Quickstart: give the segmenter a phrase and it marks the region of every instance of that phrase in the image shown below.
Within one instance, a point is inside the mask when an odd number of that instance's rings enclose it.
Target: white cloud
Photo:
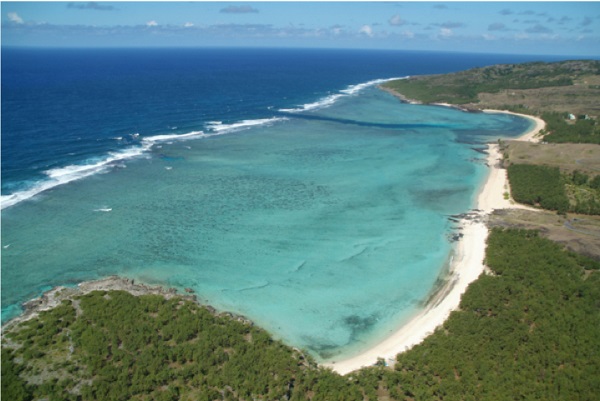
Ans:
[[[447,28],[441,28],[440,32],[440,36],[443,37],[449,37],[453,35],[453,31],[451,29]]]
[[[409,30],[402,32],[402,36],[403,36],[410,39],[414,38],[415,34],[411,31],[407,31]]]
[[[15,12],[10,12],[12,13],[8,13],[8,19],[12,22],[19,24],[23,24],[24,22],[22,18]]]
[[[184,25],[185,28],[193,27],[194,25],[194,24],[190,22],[186,22]]]
[[[389,24],[393,26],[398,26],[405,25],[406,23],[406,21],[402,20],[402,19],[399,14],[397,14],[395,15],[388,20]]]
[[[364,34],[370,37],[373,37],[374,35],[371,26],[367,25],[364,25],[360,28],[359,33]]]
[[[153,27],[158,26],[158,23],[154,20],[150,20],[152,21],[148,21],[146,24],[147,27]]]

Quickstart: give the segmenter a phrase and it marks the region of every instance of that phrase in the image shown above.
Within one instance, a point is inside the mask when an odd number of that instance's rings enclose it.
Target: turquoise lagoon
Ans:
[[[469,210],[487,173],[483,143],[521,134],[530,127],[530,121],[505,114],[466,113],[451,108],[406,104],[371,85],[317,105],[275,112],[272,119],[228,125],[216,123],[203,134],[155,140],[138,156],[117,161],[110,169],[54,188],[2,211],[2,288],[3,320],[19,314],[21,303],[56,285],[70,285],[115,274],[153,284],[194,289],[200,301],[222,310],[244,315],[290,345],[309,350],[319,361],[340,358],[360,351],[385,337],[421,308],[452,255],[452,244],[447,237],[454,227],[448,216]]]

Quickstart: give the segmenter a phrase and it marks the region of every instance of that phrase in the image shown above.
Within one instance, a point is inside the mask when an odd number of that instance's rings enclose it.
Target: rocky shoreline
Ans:
[[[63,300],[71,300],[76,297],[87,294],[94,291],[126,291],[134,296],[151,295],[160,295],[167,299],[178,298],[196,303],[210,311],[213,315],[226,316],[253,326],[253,322],[246,318],[229,312],[219,312],[210,305],[201,304],[195,295],[188,295],[194,290],[186,288],[185,292],[189,294],[182,294],[175,288],[168,288],[161,286],[153,286],[142,283],[137,283],[132,279],[114,275],[103,279],[82,282],[76,287],[70,287],[58,286],[46,292],[39,297],[30,300],[22,304],[24,309],[22,314],[2,325],[2,335],[13,327],[21,323],[37,317],[42,312],[51,309],[61,304]]]

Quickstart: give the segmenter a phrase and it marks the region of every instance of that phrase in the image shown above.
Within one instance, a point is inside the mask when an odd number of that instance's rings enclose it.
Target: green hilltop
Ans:
[[[536,62],[532,63],[499,65],[473,69],[449,74],[438,75],[416,76],[405,79],[386,82],[382,87],[396,92],[408,99],[424,103],[446,103],[463,106],[468,109],[497,108],[504,106],[513,108],[517,106],[539,113],[545,111],[572,112],[576,114],[587,114],[597,116],[600,109],[600,104],[596,101],[600,94],[600,61],[588,60],[578,60],[553,63]]]

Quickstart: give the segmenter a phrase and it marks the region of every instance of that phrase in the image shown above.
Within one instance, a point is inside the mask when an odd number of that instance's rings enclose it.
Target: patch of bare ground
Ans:
[[[600,96],[600,76],[593,75],[579,78],[572,86],[561,86],[532,89],[505,89],[495,93],[478,93],[479,102],[466,105],[475,108],[481,108],[500,109],[507,105],[523,105],[528,109],[538,113],[547,111],[566,112],[576,115],[586,115],[596,118],[600,115],[600,104],[598,100]]]
[[[587,256],[600,261],[600,216],[594,216],[570,214],[566,217],[558,215],[554,212],[540,210],[535,212],[521,209],[501,209],[495,211],[489,216],[488,225],[494,227],[532,229],[539,230],[541,235],[563,245],[570,250]]]
[[[600,173],[600,145],[592,144],[565,144],[543,143],[535,143],[520,141],[503,141],[503,145],[504,160],[511,164],[530,164],[556,166],[565,172],[571,172],[578,170],[593,176]]]

